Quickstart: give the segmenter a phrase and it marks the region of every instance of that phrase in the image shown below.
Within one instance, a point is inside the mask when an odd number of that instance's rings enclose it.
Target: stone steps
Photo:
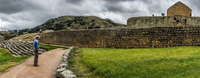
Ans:
[[[0,47],[4,48],[9,50],[10,52],[11,53],[17,56],[29,56],[34,55],[33,44],[31,43],[20,41],[0,41]],[[43,53],[44,51],[45,50],[39,49],[39,54]]]

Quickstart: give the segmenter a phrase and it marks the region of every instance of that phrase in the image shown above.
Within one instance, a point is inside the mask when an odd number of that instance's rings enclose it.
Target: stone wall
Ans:
[[[188,16],[188,17],[192,16],[192,10],[186,5],[179,1],[180,2],[178,2],[172,6],[167,10],[167,16],[172,16],[179,15]]]
[[[114,29],[94,30],[87,30],[67,31],[59,31],[41,34],[40,33],[41,37],[40,41],[43,43],[50,44],[55,44],[67,46],[75,46],[89,48],[162,48],[167,47],[186,46],[193,46],[200,45],[200,26],[182,26],[178,27],[159,27],[139,28],[128,28]]]
[[[157,16],[153,17],[133,17],[128,19],[127,23],[127,27],[160,27],[171,26],[175,26],[190,25],[200,25],[200,17],[194,17],[178,16],[163,16],[165,17],[161,16]],[[175,22],[177,21],[173,19],[178,17],[182,19],[181,20],[180,22]]]
[[[61,64],[57,67],[56,72],[56,74],[57,78],[77,78],[76,74],[75,76],[73,72],[69,70],[68,61],[71,51],[75,48],[78,48],[73,46],[72,47],[71,46],[69,50],[68,48],[68,50],[65,54],[64,52],[63,58]]]

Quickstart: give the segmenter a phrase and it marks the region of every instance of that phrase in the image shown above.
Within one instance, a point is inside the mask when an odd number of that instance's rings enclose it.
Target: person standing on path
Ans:
[[[39,41],[38,41],[40,38],[40,36],[37,36],[33,43],[34,49],[34,54],[35,52],[34,59],[34,66],[38,66],[38,63],[37,65],[38,61],[38,57],[39,45]]]

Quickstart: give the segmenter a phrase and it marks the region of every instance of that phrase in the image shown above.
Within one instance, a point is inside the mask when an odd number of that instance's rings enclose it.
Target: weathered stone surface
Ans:
[[[144,17],[133,17],[128,19],[127,22],[127,27],[158,27],[173,26],[177,26],[194,25],[200,25],[200,17],[192,17],[192,10],[186,5],[179,1],[180,2],[178,2],[172,6],[167,10],[167,16],[160,16]],[[178,20],[179,19],[181,20]]]
[[[44,30],[46,31],[42,31],[41,33],[45,33],[54,32],[53,30]]]
[[[61,68],[67,68],[68,67],[68,63],[62,62],[60,65]]]
[[[70,53],[75,47],[70,47],[70,49],[68,49],[68,51],[64,54],[63,55],[63,59],[61,63],[57,68],[56,73],[57,77],[64,78],[77,78],[77,76],[73,74],[73,72],[69,70],[67,70],[68,65],[68,61],[67,61]],[[76,48],[77,48],[78,47],[76,47]]]
[[[65,68],[63,68],[59,67],[56,71],[56,75],[57,77],[61,77],[60,73],[61,73],[67,69]]]
[[[190,17],[192,14],[192,10],[186,5],[179,1],[180,2],[178,2],[172,6],[167,10],[167,16],[171,16],[178,15],[186,16]]]
[[[4,41],[0,41],[0,47],[4,48],[9,50],[10,52],[11,53],[17,56],[29,56],[34,55],[33,44],[28,42],[19,41],[15,41],[9,40],[11,41],[2,40]],[[45,50],[41,49],[39,49],[39,54],[43,53]]]
[[[183,16],[179,16],[180,18],[180,22],[175,22],[177,21],[173,19],[178,17],[176,16],[156,16],[154,17],[133,17],[128,19],[127,22],[127,27],[160,27],[173,26],[177,26],[192,25],[200,25],[200,17],[191,17]],[[185,20],[186,18],[186,22]]]
[[[186,46],[195,46],[200,45],[200,26],[182,26],[178,27],[160,27],[140,28],[130,28],[114,29],[94,30],[89,30],[69,31],[58,31],[51,33],[49,33],[41,34],[41,42],[49,44],[57,44],[67,46],[75,46],[89,48],[163,48],[167,47]]]
[[[77,78],[77,76],[73,74],[74,73],[69,70],[66,70],[61,73],[61,78]]]

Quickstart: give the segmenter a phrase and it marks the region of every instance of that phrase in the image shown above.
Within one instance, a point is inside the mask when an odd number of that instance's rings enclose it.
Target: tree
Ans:
[[[60,23],[59,23],[55,25],[55,29],[53,30],[63,30],[64,26],[64,24]]]

